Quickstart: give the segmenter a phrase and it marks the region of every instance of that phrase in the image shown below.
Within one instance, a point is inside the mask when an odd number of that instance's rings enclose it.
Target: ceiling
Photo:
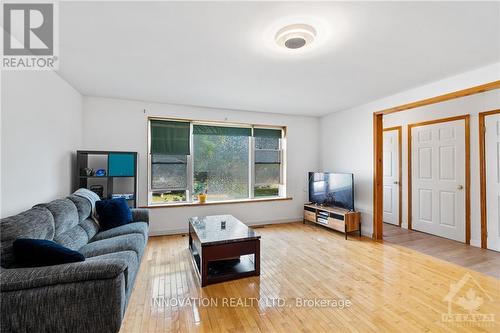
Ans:
[[[252,111],[318,116],[341,110],[498,61],[500,57],[500,3],[444,2],[364,2],[212,2],[60,2],[60,74],[85,95],[109,97]],[[294,53],[277,47],[273,41],[276,30],[290,23],[310,23],[318,30],[318,36],[311,48]]]

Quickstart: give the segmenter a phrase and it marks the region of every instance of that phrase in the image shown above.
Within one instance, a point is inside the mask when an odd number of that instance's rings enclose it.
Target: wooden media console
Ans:
[[[304,214],[303,223],[309,221],[326,227],[343,233],[345,234],[345,238],[347,239],[347,234],[351,232],[358,231],[361,237],[361,223],[360,212],[350,211],[346,209],[333,207],[321,206],[313,204],[304,204]]]

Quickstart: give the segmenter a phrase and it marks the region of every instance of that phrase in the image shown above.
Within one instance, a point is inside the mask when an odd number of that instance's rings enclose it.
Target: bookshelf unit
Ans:
[[[304,204],[304,211],[303,224],[307,221],[344,233],[347,240],[347,234],[355,231],[359,231],[359,236],[361,236],[361,225],[360,212],[350,211],[346,209],[333,207],[321,206],[313,204]],[[322,215],[326,218],[321,219]]]
[[[79,188],[85,188],[90,189],[91,186],[102,186],[104,192],[100,199],[109,199],[116,195],[122,194],[130,196],[126,199],[132,209],[137,207],[137,184],[138,180],[137,173],[137,166],[138,156],[137,152],[117,151],[95,151],[79,150],[77,154],[75,178],[75,190]],[[95,175],[96,169],[104,169],[107,173],[102,176]],[[85,169],[90,168],[94,170],[94,174],[86,174]]]

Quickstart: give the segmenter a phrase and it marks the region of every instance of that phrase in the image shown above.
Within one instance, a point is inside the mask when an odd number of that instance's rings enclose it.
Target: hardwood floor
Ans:
[[[366,238],[350,237],[346,242],[343,235],[315,225],[291,223],[267,226],[256,229],[261,236],[261,275],[200,288],[187,247],[188,238],[180,236],[151,237],[141,267],[122,327],[121,332],[360,332],[498,332],[500,316],[500,280],[398,245],[371,241]],[[444,322],[441,317],[448,312],[448,304],[444,299],[450,290],[450,284],[459,282],[460,289],[453,301],[461,300],[462,306],[481,304],[472,314],[495,315],[494,322],[482,322],[480,326],[473,322]],[[302,298],[324,300],[329,306],[300,307],[296,302]],[[334,300],[349,300],[352,305],[341,308],[332,306]],[[456,304],[450,306],[452,314],[469,313]],[[242,302],[239,306],[228,306],[229,298]],[[475,291],[476,295],[460,299],[469,290]],[[482,303],[470,302],[476,300],[475,296],[481,297]],[[186,304],[185,298],[192,300],[191,304]],[[252,302],[255,297],[261,302]],[[201,297],[203,301],[195,301]]]
[[[479,272],[493,276],[500,279],[500,252],[478,248],[455,241],[421,232],[402,228],[390,224],[384,223],[384,241],[394,244],[400,245],[456,264]]]

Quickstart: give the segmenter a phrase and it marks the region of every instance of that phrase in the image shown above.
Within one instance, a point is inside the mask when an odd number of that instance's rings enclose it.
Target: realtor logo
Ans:
[[[57,63],[56,44],[57,31],[56,12],[57,7],[55,3],[4,3],[2,7],[3,11],[4,32],[3,37],[3,48],[2,69],[21,70],[45,70],[55,69]]]
[[[470,273],[466,273],[457,283],[451,283],[448,294],[443,299],[443,301],[448,303],[448,312],[442,314],[442,321],[454,325],[471,327],[469,326],[490,326],[494,324],[495,318],[495,314],[482,313],[480,308],[486,301],[489,302],[493,301],[492,297],[484,290],[478,282],[474,279]]]

